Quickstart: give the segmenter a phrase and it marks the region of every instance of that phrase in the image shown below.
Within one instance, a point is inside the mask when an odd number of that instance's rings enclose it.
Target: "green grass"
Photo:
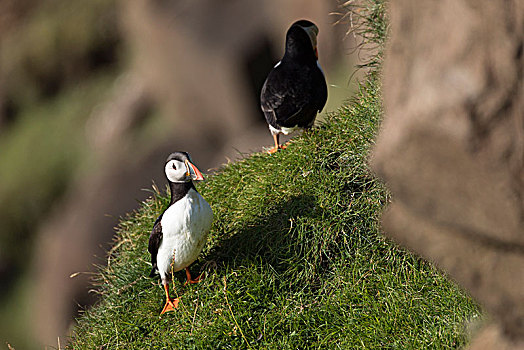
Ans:
[[[479,313],[477,305],[432,265],[389,242],[380,232],[379,215],[390,199],[385,187],[373,177],[367,166],[367,157],[376,135],[382,114],[378,79],[375,73],[362,87],[357,98],[310,132],[294,139],[287,149],[273,155],[253,154],[236,163],[226,165],[197,188],[212,206],[215,218],[209,240],[199,259],[191,268],[194,274],[202,270],[206,278],[199,284],[183,287],[184,272],[175,273],[173,285],[182,301],[178,310],[159,316],[165,298],[158,280],[147,278],[150,268],[147,240],[155,218],[168,204],[168,194],[159,190],[137,210],[121,221],[108,263],[95,278],[101,302],[83,314],[72,334],[69,348],[76,349],[316,349],[446,349],[463,347],[467,342],[466,324]]]

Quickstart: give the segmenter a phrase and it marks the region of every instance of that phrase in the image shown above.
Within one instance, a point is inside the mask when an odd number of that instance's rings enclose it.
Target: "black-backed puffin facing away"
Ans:
[[[152,270],[150,276],[159,273],[166,295],[166,303],[161,314],[177,308],[179,299],[170,299],[168,285],[171,269],[178,271],[182,269],[186,271],[187,283],[197,283],[199,278],[193,280],[188,268],[197,258],[205,243],[213,220],[213,214],[210,206],[194,187],[193,180],[203,180],[203,176],[196,166],[192,164],[189,154],[185,152],[174,152],[167,158],[165,166],[165,174],[168,180],[171,192],[171,200],[169,206],[155,221],[149,240],[148,250],[151,255]]]
[[[309,129],[313,126],[317,113],[323,109],[327,99],[327,86],[323,72],[318,63],[317,41],[318,27],[313,23],[306,20],[300,20],[292,24],[286,35],[285,53],[281,61],[276,64],[269,74],[263,86],[261,93],[261,107],[269,126],[270,131],[274,139],[275,145],[268,153],[274,153],[280,148],[279,139],[280,134],[289,134],[297,128]]]

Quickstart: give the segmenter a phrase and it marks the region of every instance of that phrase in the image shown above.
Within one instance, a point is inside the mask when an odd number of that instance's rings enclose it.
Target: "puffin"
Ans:
[[[166,302],[161,314],[178,308],[179,298],[171,299],[168,288],[170,272],[185,269],[187,280],[185,284],[200,282],[200,276],[195,279],[191,277],[189,267],[196,259],[203,248],[210,230],[213,219],[212,209],[208,203],[196,190],[193,181],[204,181],[203,175],[193,163],[188,152],[174,152],[167,158],[164,170],[169,184],[171,195],[170,204],[156,220],[149,238],[148,250],[151,255],[152,270],[149,277],[154,277],[159,274],[165,291]]]
[[[274,147],[267,152],[271,154],[286,147],[279,144],[279,134],[287,135],[299,128],[308,130],[313,126],[316,116],[324,107],[327,99],[327,86],[323,71],[318,62],[317,40],[318,28],[315,24],[307,20],[300,20],[293,23],[287,31],[284,56],[273,68],[268,75],[262,88],[260,99],[261,108],[263,112],[274,140]]]

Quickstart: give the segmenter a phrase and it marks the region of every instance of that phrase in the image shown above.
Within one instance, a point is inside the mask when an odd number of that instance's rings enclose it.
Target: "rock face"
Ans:
[[[384,230],[391,238],[436,263],[483,305],[493,321],[473,342],[471,349],[506,349],[524,346],[524,101],[523,82],[524,1],[451,1],[428,2],[391,0],[390,5],[391,34],[386,53],[383,81],[385,120],[372,157],[372,166],[393,192],[393,203],[383,217]]]

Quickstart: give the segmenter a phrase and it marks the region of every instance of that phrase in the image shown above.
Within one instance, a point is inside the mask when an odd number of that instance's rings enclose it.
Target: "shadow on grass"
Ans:
[[[302,224],[305,220],[323,217],[323,211],[317,204],[316,198],[311,195],[297,195],[287,200],[273,205],[267,208],[267,214],[254,220],[247,222],[239,229],[231,233],[217,243],[205,256],[206,264],[213,262],[217,272],[223,271],[226,267],[233,268],[252,263],[270,265],[276,273],[292,273],[297,264],[306,261],[311,250],[311,245],[319,244],[318,239],[307,232],[307,225]],[[195,265],[194,269],[200,268],[205,270],[206,266]]]

